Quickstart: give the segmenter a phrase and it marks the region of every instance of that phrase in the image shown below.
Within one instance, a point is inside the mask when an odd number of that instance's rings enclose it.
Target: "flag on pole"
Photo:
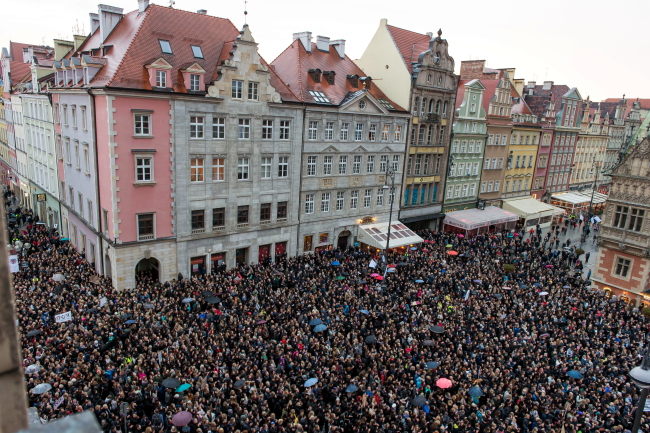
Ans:
[[[466,302],[469,298],[470,294],[470,290],[468,289],[465,295],[464,299]]]

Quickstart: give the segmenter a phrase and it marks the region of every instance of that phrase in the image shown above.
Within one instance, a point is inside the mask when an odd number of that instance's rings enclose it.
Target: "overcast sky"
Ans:
[[[299,1],[295,0],[250,0],[247,7],[249,24],[263,56],[270,62],[290,43],[294,32],[307,31],[334,39],[346,39],[346,50],[351,59],[359,58],[375,32],[381,18],[388,18],[388,24],[423,33],[436,32],[440,27],[449,43],[449,51],[456,61],[457,73],[462,60],[485,59],[492,68],[516,67],[516,77],[539,82],[546,80],[578,88],[582,96],[598,101],[610,97],[621,97],[624,92],[629,99],[639,97],[650,98],[650,36],[647,30],[647,20],[650,15],[650,0],[558,0],[511,2],[492,2],[469,0],[463,2],[419,0],[378,0],[371,2],[344,0]],[[9,40],[38,44],[52,44],[53,38],[70,38],[76,25],[86,33],[90,30],[88,13],[97,11],[98,2],[90,0],[27,0],[6,2],[0,32],[0,44],[7,47]],[[208,14],[231,19],[239,29],[244,23],[244,0],[176,0],[175,8],[193,11],[207,8]],[[106,4],[124,8],[125,12],[137,9],[137,0],[103,0]],[[159,0],[153,3],[168,6],[168,2]]]

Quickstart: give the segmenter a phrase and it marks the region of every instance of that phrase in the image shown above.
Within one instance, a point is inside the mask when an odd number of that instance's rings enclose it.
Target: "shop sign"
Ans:
[[[46,200],[46,194],[37,194],[37,201],[40,202],[45,202]]]

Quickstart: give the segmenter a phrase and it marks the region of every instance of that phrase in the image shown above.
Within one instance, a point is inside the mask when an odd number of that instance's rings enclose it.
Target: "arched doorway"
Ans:
[[[109,254],[106,254],[104,260],[104,265],[105,275],[107,278],[112,279],[112,267],[110,259],[108,255]]]
[[[136,271],[136,281],[145,278],[149,279],[155,282],[160,282],[160,278],[159,261],[155,258],[151,257],[140,260],[136,266],[135,273]]]
[[[337,245],[339,249],[345,249],[348,245],[348,241],[350,234],[351,236],[351,232],[347,230],[346,230],[344,231],[343,231],[339,234],[338,239]]]

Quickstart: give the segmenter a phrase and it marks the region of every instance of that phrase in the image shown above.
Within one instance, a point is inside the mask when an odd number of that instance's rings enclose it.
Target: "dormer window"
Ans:
[[[325,77],[328,84],[333,85],[335,84],[335,75],[336,75],[335,71],[324,71],[323,74]]]
[[[158,70],[157,72],[156,70],[156,86],[159,87],[167,87],[166,85],[167,75],[166,71],[162,71]]]
[[[199,91],[200,81],[200,75],[196,74],[190,74],[190,90],[195,91]]]
[[[321,75],[322,71],[319,69],[309,69],[308,72],[312,79],[315,83],[320,83],[321,79]]]
[[[371,77],[361,77],[360,80],[362,81],[364,90],[365,89],[370,89],[371,85],[372,79]]]
[[[189,91],[205,91],[205,85],[203,77],[206,71],[197,63],[195,63],[185,68],[180,70],[183,77],[183,81],[186,89]]]
[[[191,45],[192,51],[195,58],[203,58],[202,50],[200,46]]]
[[[170,42],[166,40],[159,40],[159,42],[161,49],[162,53],[167,54],[173,54],[173,53]]]
[[[347,78],[351,86],[355,88],[358,88],[358,84],[359,76],[357,75],[348,75]]]

